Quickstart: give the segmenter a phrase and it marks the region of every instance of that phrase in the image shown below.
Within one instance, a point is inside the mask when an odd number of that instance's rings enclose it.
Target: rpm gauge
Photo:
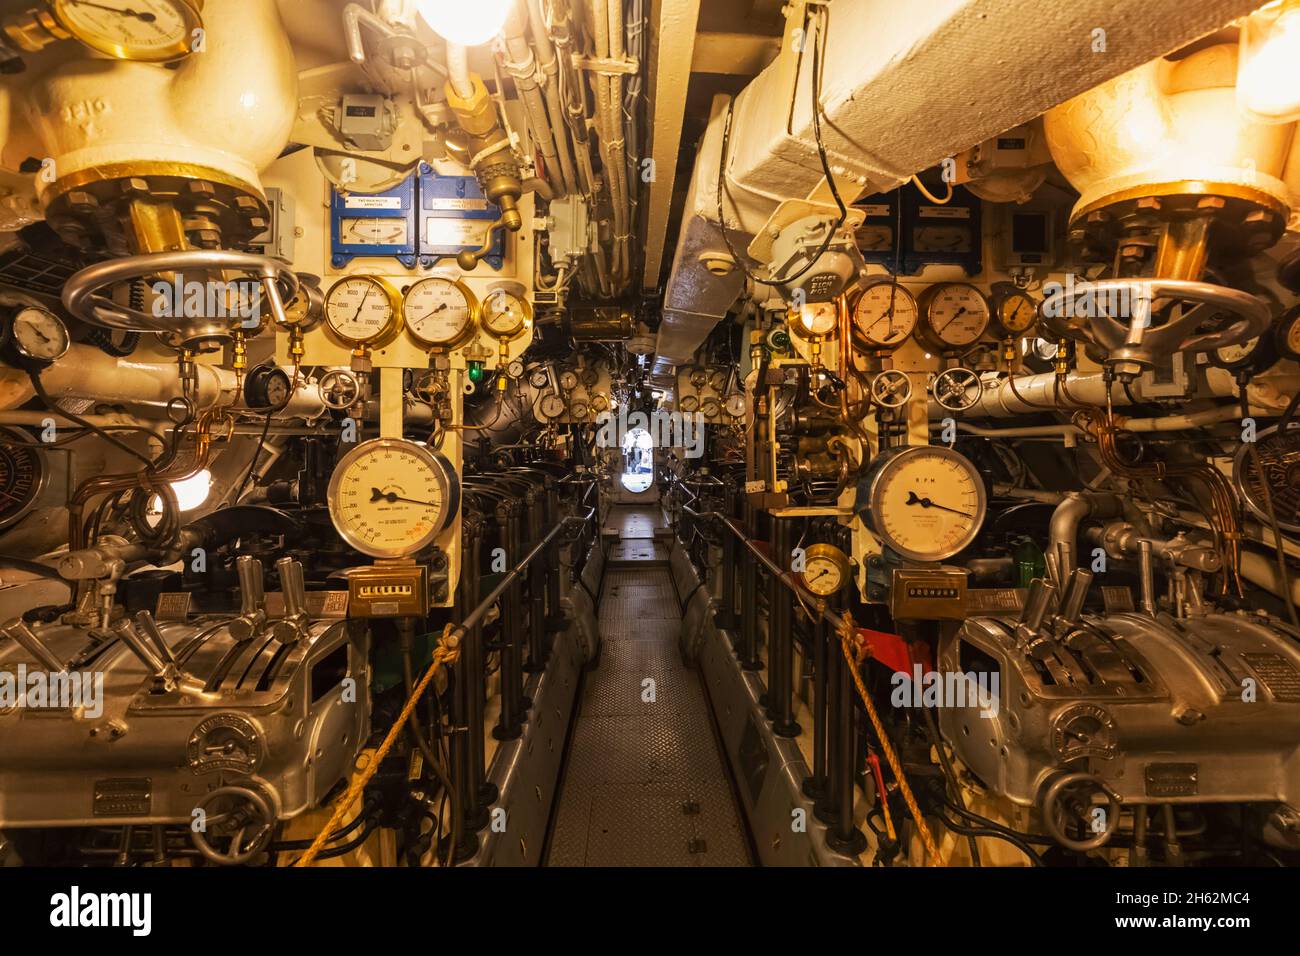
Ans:
[[[853,307],[853,330],[866,346],[875,349],[893,348],[902,344],[912,335],[918,320],[918,308],[914,296],[896,282],[887,280],[869,285],[858,297]]]
[[[401,297],[399,292],[383,279],[365,275],[354,275],[342,279],[329,289],[325,302],[325,316],[327,329],[339,340],[352,347],[376,347],[391,340],[401,328]]]
[[[877,458],[859,486],[859,506],[868,525],[887,546],[905,559],[924,562],[940,561],[957,554],[973,542],[983,524],[986,508],[986,495],[983,480],[973,464],[961,454],[944,446],[913,446],[892,450]]]
[[[404,320],[411,337],[427,348],[450,349],[460,345],[474,333],[478,312],[478,303],[472,293],[462,284],[443,277],[427,277],[413,284],[407,291],[404,303]]]
[[[344,456],[335,469],[328,488],[328,507],[333,524],[343,540],[360,552],[376,558],[392,559],[410,557],[428,545],[452,522],[459,508],[459,480],[448,460],[421,444],[401,439],[380,438],[363,443]]]
[[[196,4],[185,0],[102,0],[92,3],[81,0],[51,0],[50,7],[55,19],[71,35],[90,48],[117,59],[159,63],[178,59],[190,54],[193,33],[203,26]]]
[[[939,283],[927,289],[920,300],[920,317],[917,328],[918,337],[926,344],[940,351],[963,349],[977,342],[989,326],[991,319],[991,309],[988,301],[980,290],[966,283]]]

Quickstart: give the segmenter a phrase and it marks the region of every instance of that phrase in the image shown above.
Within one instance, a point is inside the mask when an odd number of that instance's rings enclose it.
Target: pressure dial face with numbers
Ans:
[[[335,468],[328,490],[329,513],[339,535],[353,548],[372,557],[390,559],[409,557],[427,546],[450,524],[459,507],[459,479],[446,459],[421,444],[403,439],[376,439],[361,444],[346,455]]]
[[[913,334],[918,318],[917,304],[911,293],[895,282],[885,281],[876,283],[866,288],[856,300],[853,307],[853,329],[858,338],[871,349],[887,349],[899,346]]]
[[[828,544],[817,543],[805,549],[803,570],[801,574],[802,582],[807,590],[819,597],[826,597],[838,593],[852,579],[851,564],[848,558],[840,549]]]
[[[433,276],[418,281],[407,290],[404,302],[404,317],[406,326],[412,338],[427,348],[450,349],[463,343],[474,333],[478,312],[478,305],[473,293],[462,284],[447,278]]]
[[[918,333],[925,343],[942,351],[965,348],[977,342],[991,322],[991,309],[988,301],[980,290],[966,283],[941,283],[926,290],[922,302]]]
[[[52,0],[51,6],[56,20],[73,36],[88,47],[118,59],[146,62],[165,62],[177,59],[190,53],[195,34],[203,24],[195,5],[187,0],[98,0],[92,3],[81,0]]]
[[[523,333],[532,318],[532,308],[528,301],[520,296],[502,289],[496,289],[486,295],[482,307],[482,319],[485,330],[493,336],[501,340],[510,340]]]
[[[325,316],[327,328],[335,338],[350,346],[378,346],[390,340],[401,328],[400,295],[387,281],[374,276],[354,275],[342,279],[329,289],[325,303]]]

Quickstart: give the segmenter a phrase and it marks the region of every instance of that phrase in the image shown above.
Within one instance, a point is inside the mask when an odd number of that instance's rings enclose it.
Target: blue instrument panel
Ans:
[[[493,270],[500,270],[504,261],[503,229],[491,230],[501,215],[499,206],[487,200],[474,176],[440,175],[429,164],[421,162],[418,171],[390,190],[372,194],[333,192],[331,204],[331,264],[340,269],[357,257],[393,258],[409,269],[431,267],[444,258],[453,258],[463,251],[477,252],[490,242],[487,255],[482,258]]]

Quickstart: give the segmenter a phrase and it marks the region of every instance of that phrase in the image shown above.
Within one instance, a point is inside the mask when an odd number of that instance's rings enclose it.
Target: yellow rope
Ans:
[[[354,777],[348,789],[338,802],[332,815],[311,844],[294,866],[303,867],[310,865],[328,841],[330,834],[336,830],[351,807],[361,796],[363,791],[396,741],[419,700],[438,671],[447,665],[454,664],[459,657],[459,643],[449,640],[455,626],[448,623],[433,654],[431,662],[410,696],[368,765]]]
[[[904,799],[917,825],[919,834],[928,856],[937,864],[941,865],[937,846],[920,810],[909,784],[904,775],[901,763],[885,731],[871,698],[866,689],[860,674],[854,650],[857,644],[857,633],[847,613],[843,618],[840,629],[841,645],[853,679],[891,769],[898,783]],[[888,799],[882,794],[882,804]]]

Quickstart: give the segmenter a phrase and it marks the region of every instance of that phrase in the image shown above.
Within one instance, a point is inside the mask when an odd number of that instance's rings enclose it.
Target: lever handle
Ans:
[[[126,618],[122,618],[115,623],[112,628],[115,634],[149,670],[154,678],[162,677],[166,672],[166,667],[157,654],[135,630],[130,620]]]
[[[241,593],[241,612],[244,617],[253,618],[264,613],[265,602],[263,565],[259,560],[251,556],[245,555],[236,558],[236,567]]]
[[[52,672],[59,673],[66,671],[66,665],[44,644],[21,618],[17,618],[5,624],[0,630],[30,653],[43,665]]]
[[[277,561],[285,607],[285,618],[304,619],[307,615],[305,580],[301,563],[294,559],[286,557]]]
[[[1035,578],[1030,584],[1028,592],[1017,630],[1024,628],[1033,631],[1037,631],[1042,627],[1056,592],[1056,586],[1041,578]]]
[[[151,613],[147,610],[142,610],[135,615],[135,624],[139,633],[143,633],[153,645],[157,652],[159,659],[165,664],[176,666],[176,659],[172,651],[165,641],[161,632]]]
[[[1094,577],[1093,573],[1086,569],[1076,568],[1070,573],[1062,600],[1059,616],[1062,621],[1071,625],[1077,623]]]

